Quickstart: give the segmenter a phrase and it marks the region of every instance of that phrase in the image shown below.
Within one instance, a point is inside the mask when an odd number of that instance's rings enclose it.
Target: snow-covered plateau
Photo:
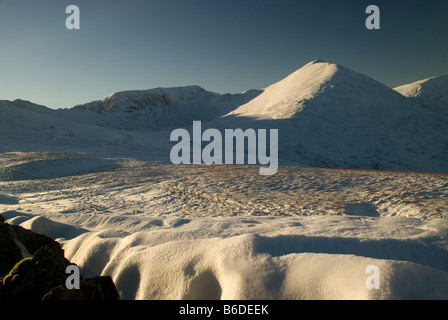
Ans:
[[[84,276],[111,275],[122,299],[398,299],[448,299],[448,112],[447,85],[445,77],[438,77],[391,89],[372,79],[339,65],[316,60],[264,90],[252,90],[239,94],[216,94],[196,86],[123,92],[69,109],[54,110],[25,101],[0,101],[0,212],[10,224],[19,225],[58,240],[62,245],[67,259],[77,264]],[[190,130],[193,120],[202,120],[204,128],[274,128],[279,130],[279,169],[273,176],[259,176],[258,165],[173,165],[169,158],[171,147],[170,132],[179,126]]]

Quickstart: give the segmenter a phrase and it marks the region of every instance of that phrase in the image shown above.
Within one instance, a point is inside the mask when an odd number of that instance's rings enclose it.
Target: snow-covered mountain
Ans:
[[[174,144],[169,138],[173,127],[191,128],[192,120],[203,120],[202,128],[211,127],[223,130],[229,128],[279,129],[279,162],[335,168],[389,169],[448,173],[448,115],[439,108],[446,87],[440,79],[409,86],[423,86],[416,96],[396,91],[368,77],[336,64],[316,60],[262,91],[256,90],[236,95],[211,93],[197,86],[120,92],[105,98],[70,109],[54,110],[22,100],[0,102],[0,213],[7,222],[59,240],[67,258],[81,268],[84,277],[111,275],[122,299],[222,299],[226,300],[315,299],[448,299],[447,175],[418,173],[294,167],[281,167],[273,176],[260,176],[258,168],[250,166],[210,166],[170,165],[170,151]],[[372,290],[367,282],[371,266],[378,267],[380,290]],[[437,82],[437,91],[428,91]]]
[[[262,119],[288,119],[296,117],[309,109],[323,116],[356,113],[357,117],[367,113],[387,112],[385,104],[402,105],[405,100],[403,97],[384,85],[366,76],[339,65],[323,61],[318,59],[307,64],[284,79],[266,88],[263,93],[246,104],[239,107],[229,114],[233,115],[254,117]]]
[[[72,119],[77,119],[81,121],[88,121],[97,125],[127,130],[158,130],[162,128],[187,126],[195,120],[208,121],[226,114],[240,105],[249,101],[262,92],[258,90],[252,90],[239,94],[219,94],[205,90],[198,86],[186,86],[188,87],[165,88],[158,88],[147,90],[124,91],[112,94],[100,100],[76,106],[73,109],[62,111]]]
[[[161,140],[156,132],[152,134],[154,141],[150,142],[147,137],[138,133],[124,132],[113,128],[103,127],[94,124],[94,118],[89,114],[84,114],[84,117],[70,117],[66,110],[55,110],[26,101],[18,100],[12,101],[0,100],[0,152],[29,151],[50,151],[55,150],[66,152],[96,153],[114,155],[129,155],[131,150],[133,155],[144,154],[153,154],[148,146],[149,142],[157,153],[157,146]]]
[[[395,90],[403,95],[427,108],[436,112],[448,115],[448,75],[444,76],[440,76],[418,81],[395,88]]]
[[[151,152],[169,160],[169,150],[173,145],[169,140],[169,134],[173,128],[192,126],[193,120],[202,120],[203,128],[212,127],[223,130],[227,128],[274,128],[279,130],[279,159],[292,163],[324,167],[383,169],[440,172],[448,172],[448,115],[444,107],[446,99],[447,77],[433,78],[398,88],[394,90],[366,76],[339,65],[315,59],[284,79],[262,90],[252,90],[239,94],[219,94],[207,91],[197,86],[119,92],[102,99],[67,109],[53,110],[24,101],[0,101],[0,139],[5,150],[25,141],[34,148],[41,143],[61,148],[91,151],[106,150],[121,154],[143,154]]]
[[[32,112],[50,115],[54,115],[55,114],[54,110],[51,109],[42,105],[39,105],[25,100],[17,99],[13,101],[4,100],[0,100],[0,107],[12,106],[18,109],[24,110]]]
[[[227,114],[227,126],[236,123],[240,126],[264,126],[279,129],[279,141],[280,154],[287,159],[310,165],[337,167],[396,169],[441,171],[446,170],[448,162],[448,132],[447,119],[415,103],[388,87],[368,77],[336,64],[316,60],[306,65],[282,80],[266,88],[264,92],[246,104]]]

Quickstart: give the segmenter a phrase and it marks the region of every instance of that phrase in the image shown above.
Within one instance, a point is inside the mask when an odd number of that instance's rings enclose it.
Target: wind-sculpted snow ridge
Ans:
[[[423,106],[423,107],[441,114],[448,115],[448,75],[444,76],[437,76],[398,87],[393,90],[395,90],[411,100]]]
[[[3,212],[8,223],[21,226],[47,235],[56,236],[63,245],[66,257],[79,266],[84,277],[103,275],[111,276],[122,299],[161,299],[165,300],[176,299],[338,299],[448,299],[448,249],[446,236],[447,220],[425,220],[397,217],[330,216],[300,217],[245,216],[195,217],[186,218],[180,215],[160,217],[123,215],[118,212],[94,218],[102,223],[88,228],[70,227],[69,223],[62,223],[16,211]],[[79,225],[88,224],[92,216],[74,212],[53,216],[68,222],[76,216]],[[366,272],[373,267],[379,269],[378,288],[374,289],[368,286],[370,273]],[[147,225],[143,229],[137,221]]]
[[[193,219],[184,222],[178,226],[124,235],[120,232],[109,230],[86,233],[66,243],[64,247],[67,256],[81,266],[87,275],[100,273],[112,276],[123,299],[329,299],[446,299],[448,295],[448,274],[446,267],[448,252],[434,244],[424,244],[429,234],[438,238],[436,229],[424,236],[425,224],[385,219],[378,226],[374,220],[366,219],[362,223],[357,219],[348,222],[338,218],[321,217],[313,220],[285,218],[278,219],[221,217]],[[313,228],[315,232],[325,224],[359,231],[368,226],[369,237],[303,235]],[[408,232],[421,232],[414,240],[388,238],[374,239],[381,233],[380,228],[388,226],[389,233],[401,223],[405,224]],[[379,289],[369,289],[366,285],[369,275],[366,271],[369,266],[376,266],[379,271]]]

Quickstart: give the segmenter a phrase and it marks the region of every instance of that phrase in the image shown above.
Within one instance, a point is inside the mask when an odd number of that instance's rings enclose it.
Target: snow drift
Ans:
[[[67,258],[80,266],[85,277],[101,274],[112,276],[122,299],[346,299],[448,299],[448,254],[437,243],[448,226],[445,221],[422,221],[409,219],[387,218],[369,218],[365,219],[321,216],[315,218],[225,217],[188,219],[174,227],[154,226],[154,229],[135,232],[119,229],[117,225],[108,229],[88,232],[68,227],[37,216],[20,224],[32,230],[61,237],[65,231],[64,249]],[[370,287],[370,265],[379,269],[378,290]],[[348,234],[341,237],[329,225],[344,227]],[[362,236],[354,234],[363,229],[370,230]],[[324,236],[320,235],[326,227],[330,231]],[[412,239],[407,238],[411,234],[415,234]]]

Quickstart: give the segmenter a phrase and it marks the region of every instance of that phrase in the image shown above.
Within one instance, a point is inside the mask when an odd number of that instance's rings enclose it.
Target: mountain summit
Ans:
[[[284,158],[304,164],[329,167],[371,168],[439,171],[448,161],[448,152],[446,148],[448,133],[446,118],[438,116],[394,90],[364,75],[340,65],[319,60],[307,64],[284,79],[266,88],[262,94],[228,114],[227,127],[234,122],[243,127],[261,127],[265,126],[279,129],[279,149]]]
[[[400,86],[394,89],[401,94],[428,109],[448,115],[448,75],[443,76],[438,76],[414,82],[406,85]]]
[[[231,112],[232,115],[247,116],[268,119],[285,119],[295,117],[306,108],[311,106],[318,109],[314,112],[347,112],[362,111],[366,112],[368,108],[383,108],[384,102],[391,103],[402,103],[403,97],[384,85],[364,75],[355,72],[345,67],[318,59],[307,64],[284,79],[266,88],[263,93],[246,104]]]

